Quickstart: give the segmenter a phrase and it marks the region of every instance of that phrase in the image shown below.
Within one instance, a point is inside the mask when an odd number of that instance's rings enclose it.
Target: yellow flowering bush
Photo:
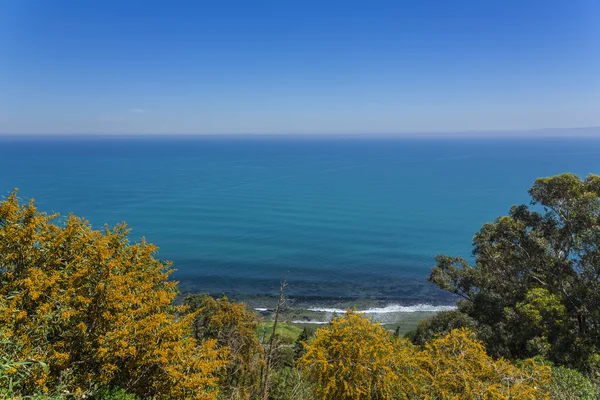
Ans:
[[[548,394],[542,389],[550,380],[550,368],[528,360],[518,367],[503,359],[495,360],[488,356],[482,343],[477,340],[472,332],[466,329],[456,329],[444,336],[436,338],[422,348],[415,346],[405,339],[395,338],[380,325],[372,322],[356,312],[349,311],[342,317],[334,319],[329,327],[317,330],[314,340],[306,345],[307,351],[299,361],[299,366],[313,384],[315,397],[321,399],[390,399],[431,400],[444,399],[467,400],[503,400],[514,399],[525,400],[548,399]]]
[[[550,367],[539,364],[531,359],[525,360],[521,365],[517,366],[504,359],[495,360],[488,356],[482,343],[475,338],[475,334],[470,330],[463,328],[454,330],[445,335],[437,338],[426,344],[422,350],[420,379],[421,399],[445,399],[468,400],[473,399],[506,400],[510,399],[531,400],[549,399],[543,388],[549,381],[551,377]]]
[[[306,346],[306,352],[298,361],[298,365],[314,384],[315,397],[321,399],[384,399],[393,398],[399,377],[396,370],[395,340],[381,325],[373,323],[356,312],[350,311],[343,317],[333,319],[329,327],[317,330],[314,340]]]
[[[219,383],[223,395],[238,399],[248,399],[255,398],[259,393],[260,387],[261,373],[264,367],[264,351],[258,336],[258,328],[259,318],[256,313],[248,311],[244,303],[236,303],[229,301],[226,297],[214,298],[206,294],[196,294],[185,297],[183,303],[190,307],[188,312],[196,312],[196,317],[193,324],[193,335],[199,341],[210,339],[216,340],[217,346],[226,352],[228,365],[219,372]]]
[[[190,399],[215,399],[217,395],[217,371],[226,364],[213,340],[196,341],[190,334],[195,313],[184,314],[185,307],[172,305],[176,294],[176,282],[169,281],[170,265],[153,258],[157,247],[146,242],[132,243],[128,241],[128,230],[125,223],[103,231],[93,230],[87,221],[72,215],[65,219],[37,211],[33,201],[21,205],[14,191],[0,206],[0,358],[10,358],[18,366],[13,374],[21,370],[22,379],[11,382],[17,394],[60,391],[81,396],[103,386],[116,386],[143,397]]]

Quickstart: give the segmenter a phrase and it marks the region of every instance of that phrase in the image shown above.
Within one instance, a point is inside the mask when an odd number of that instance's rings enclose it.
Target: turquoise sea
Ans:
[[[331,300],[376,299],[403,306],[451,304],[454,300],[425,281],[438,253],[470,256],[472,236],[482,224],[506,213],[512,204],[528,202],[527,190],[536,178],[568,171],[583,175],[600,172],[600,139],[484,138],[253,137],[32,137],[0,136],[0,194],[7,195],[17,186],[21,198],[34,198],[42,211],[73,212],[88,219],[96,227],[126,220],[136,241],[142,236],[161,247],[157,257],[173,261],[183,291],[225,293],[239,297],[275,294],[281,279],[288,274],[288,295],[317,304]]]

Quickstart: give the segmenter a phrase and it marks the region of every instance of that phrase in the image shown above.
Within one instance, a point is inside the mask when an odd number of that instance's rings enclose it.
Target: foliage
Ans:
[[[258,339],[258,316],[254,313],[248,311],[243,303],[237,304],[230,301],[224,296],[216,299],[206,294],[189,295],[184,298],[184,304],[190,307],[188,311],[195,314],[193,325],[193,335],[200,344],[205,340],[216,340],[218,347],[227,352],[228,365],[220,373],[220,386],[230,396],[234,393],[236,398],[249,398],[256,395],[259,390],[261,369],[264,363],[263,356],[263,349]]]
[[[139,400],[141,399],[137,396],[128,392],[121,388],[105,388],[98,391],[92,396],[93,400]]]
[[[275,370],[270,383],[269,392],[270,399],[275,400],[309,400],[313,399],[312,393],[312,389],[305,376],[298,370],[289,366],[285,366]]]
[[[306,352],[303,357],[298,360],[298,364],[313,384],[315,397],[321,399],[387,399],[393,396],[397,380],[394,354],[395,342],[391,336],[381,325],[373,323],[356,312],[348,311],[345,316],[333,319],[329,327],[325,329],[318,329],[312,342],[306,346]]]
[[[571,173],[536,180],[530,191],[532,206],[513,206],[509,214],[483,226],[474,238],[475,265],[471,267],[465,259],[459,257],[439,256],[429,279],[443,289],[460,296],[459,309],[477,322],[478,336],[484,340],[489,352],[496,357],[502,356],[514,359],[543,355],[556,363],[573,367],[592,375],[600,366],[595,360],[600,360],[600,232],[600,176],[590,175],[583,181]]]
[[[93,393],[89,398],[92,400],[141,400],[138,396],[127,392],[123,389],[117,388],[103,388]],[[51,396],[43,394],[38,394],[22,397],[24,396],[17,395],[13,392],[9,390],[4,391],[0,390],[0,399],[25,400],[61,400],[72,399],[72,397],[64,393]]]
[[[550,380],[550,368],[540,364],[532,359],[527,360],[518,367],[503,359],[494,360],[486,354],[484,345],[476,339],[473,332],[463,328],[454,330],[445,335],[441,336],[426,344],[419,358],[421,368],[419,389],[423,399],[443,399],[447,398],[468,400],[473,399],[544,399],[549,397],[542,388]]]
[[[22,345],[18,343],[14,343],[10,340],[5,339],[0,344],[3,350],[0,354],[0,388],[6,388],[7,398],[9,392],[12,396],[14,389],[20,386],[21,382],[32,379],[36,373],[49,374],[49,369],[46,363],[36,360],[21,360]],[[2,331],[0,331],[1,336]]]
[[[473,330],[475,329],[475,323],[471,318],[457,310],[451,310],[449,311],[442,311],[434,315],[419,322],[416,330],[413,335],[412,333],[410,338],[413,343],[419,345],[423,345],[432,340],[437,336],[446,334],[455,329],[466,328]]]
[[[176,282],[166,280],[172,271],[168,265],[152,257],[157,248],[143,240],[133,245],[127,239],[128,230],[124,224],[102,231],[93,230],[86,221],[71,215],[65,220],[59,220],[57,215],[48,215],[38,211],[32,202],[20,205],[15,192],[0,204],[0,359],[12,363],[12,367],[3,373],[2,382],[6,382],[7,374],[20,378],[12,380],[15,395],[31,395],[39,391],[51,393],[57,390],[78,396],[91,394],[98,386],[116,386],[143,397],[216,399],[216,371],[224,365],[214,341],[196,342],[189,334],[194,314],[183,316],[184,307],[173,306],[172,301],[176,295]]]
[[[3,400],[43,400],[65,400],[65,396],[56,395],[52,396],[43,394],[37,394],[29,396],[24,397],[15,394],[11,391],[7,389],[0,389],[0,399]]]
[[[350,311],[344,316],[333,320],[330,327],[317,330],[314,340],[307,345],[306,353],[298,362],[301,369],[312,383],[315,397],[321,399],[465,399],[540,399],[549,398],[542,388],[550,379],[550,368],[531,360],[526,360],[522,366],[516,366],[503,359],[495,360],[486,354],[484,345],[475,338],[475,334],[467,329],[456,329],[443,336],[439,336],[422,348],[412,345],[409,341],[395,338],[382,327],[354,312]]]
[[[562,304],[559,296],[550,292],[544,288],[533,288],[526,293],[523,301],[517,303],[514,308],[508,307],[505,310],[505,314],[508,325],[516,327],[520,325],[521,329],[520,335],[530,338],[526,343],[526,352],[529,354],[535,354],[543,356],[547,356],[552,347],[551,343],[555,343],[559,340],[559,336],[562,332],[563,323],[568,318],[565,306]]]
[[[591,381],[578,371],[559,366],[560,367],[553,367],[551,371],[552,377],[546,388],[549,393],[551,398],[555,400],[596,400],[600,399],[600,393]]]
[[[279,322],[277,327],[276,334],[283,344],[293,344],[301,333],[303,329],[298,327],[294,325]],[[259,337],[269,338],[273,331],[273,321],[266,321],[259,324]]]
[[[306,344],[312,335],[308,328],[304,327],[302,331],[296,340],[294,344],[293,351],[293,356],[296,361],[302,357],[306,352]]]

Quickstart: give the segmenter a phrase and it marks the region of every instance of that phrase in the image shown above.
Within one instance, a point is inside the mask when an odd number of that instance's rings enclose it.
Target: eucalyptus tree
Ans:
[[[600,366],[600,175],[590,175],[583,180],[573,174],[563,174],[550,177],[537,179],[529,191],[531,204],[511,207],[509,214],[484,225],[473,239],[474,266],[464,258],[439,255],[429,279],[441,288],[457,295],[459,310],[475,320],[480,337],[485,341],[488,350],[492,355],[519,358],[542,355],[555,362],[591,372]]]

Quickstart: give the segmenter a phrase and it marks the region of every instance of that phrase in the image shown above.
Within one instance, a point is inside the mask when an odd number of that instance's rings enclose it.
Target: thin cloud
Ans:
[[[130,110],[132,113],[143,114],[144,114],[148,111],[145,109],[139,108],[135,108]]]

